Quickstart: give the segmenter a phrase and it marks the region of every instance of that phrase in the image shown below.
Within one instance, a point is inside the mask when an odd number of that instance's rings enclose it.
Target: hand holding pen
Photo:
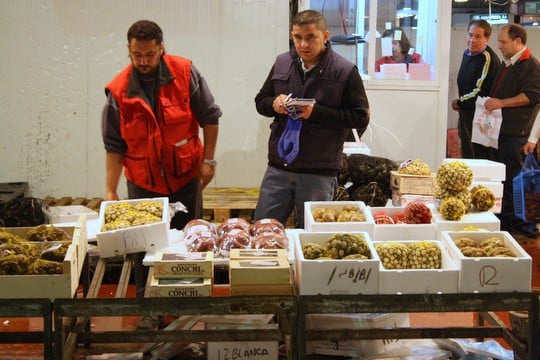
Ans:
[[[288,111],[286,107],[287,103],[291,98],[292,97],[292,93],[291,93],[287,95],[281,94],[276,97],[273,102],[273,108],[276,113],[283,114],[288,114]]]

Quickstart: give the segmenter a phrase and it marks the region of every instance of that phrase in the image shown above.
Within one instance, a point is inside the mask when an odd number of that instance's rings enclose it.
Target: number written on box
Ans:
[[[483,266],[480,270],[478,278],[481,287],[496,286],[500,284],[497,280],[497,268],[493,266],[489,265],[485,266]]]
[[[338,268],[338,266],[335,266],[328,276],[327,285],[330,286],[334,282],[338,281],[342,281],[345,279],[349,279],[353,284],[358,283],[367,283],[370,277],[372,269],[370,268],[357,267],[343,268]]]

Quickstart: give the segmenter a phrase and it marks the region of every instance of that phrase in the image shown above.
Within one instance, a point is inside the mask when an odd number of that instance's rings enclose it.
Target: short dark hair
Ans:
[[[317,28],[323,32],[327,30],[326,20],[322,14],[317,11],[313,10],[305,10],[300,12],[294,17],[292,21],[292,25],[306,25],[315,24]]]
[[[525,45],[527,40],[527,34],[526,29],[522,26],[521,25],[512,23],[512,24],[507,25],[502,29],[507,29],[509,38],[514,41],[516,38],[520,38],[523,45]]]
[[[475,26],[483,29],[484,31],[484,35],[486,38],[490,38],[492,32],[492,28],[490,24],[486,20],[480,19],[482,20],[474,20],[470,21],[468,25],[467,30],[469,30],[471,26]]]
[[[161,29],[155,22],[147,20],[139,20],[131,25],[127,33],[127,37],[128,43],[134,38],[138,40],[155,40],[158,44],[162,43],[163,39],[163,34]]]
[[[392,37],[390,38],[394,39],[394,35],[396,31],[401,31],[401,39],[399,40],[395,40],[400,43],[401,49],[403,54],[408,54],[409,51],[412,46],[411,45],[404,31],[399,27],[393,27],[395,28],[385,30],[383,34],[382,35],[383,38],[388,37]]]

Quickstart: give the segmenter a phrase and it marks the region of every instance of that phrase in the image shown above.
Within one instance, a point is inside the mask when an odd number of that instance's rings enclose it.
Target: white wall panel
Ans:
[[[269,120],[256,113],[253,100],[277,55],[288,48],[288,1],[256,0],[167,0],[157,1],[55,0],[8,0],[0,2],[0,52],[2,56],[0,98],[0,135],[1,163],[0,182],[28,181],[33,196],[103,196],[105,178],[103,149],[100,124],[102,108],[105,100],[103,86],[127,64],[126,31],[134,21],[144,18],[156,21],[163,28],[166,51],[191,58],[206,78],[223,113],[217,150],[218,170],[212,186],[258,186],[265,167]],[[120,193],[125,196],[125,186],[122,182]]]

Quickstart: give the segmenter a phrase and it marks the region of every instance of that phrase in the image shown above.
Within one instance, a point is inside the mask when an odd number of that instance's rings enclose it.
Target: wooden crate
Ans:
[[[70,298],[75,295],[86,256],[88,247],[87,238],[86,220],[85,216],[81,216],[76,226],[64,227],[58,227],[70,235],[72,239],[63,262],[63,274],[21,275],[0,275],[0,298],[20,299],[21,298],[49,298],[53,300],[57,298]],[[34,227],[17,227],[4,229],[23,238],[29,230]]]
[[[103,201],[103,198],[95,198],[89,199],[82,197],[75,197],[75,198],[67,196],[66,197],[58,198],[50,197],[50,196],[43,199],[43,205],[50,206],[55,206],[78,205],[82,205],[87,207],[99,213],[100,209],[101,202]]]
[[[259,188],[206,188],[203,192],[203,219],[218,223],[226,220],[230,218],[240,217],[252,222],[253,216],[253,212],[256,206],[258,200],[259,192]]]

